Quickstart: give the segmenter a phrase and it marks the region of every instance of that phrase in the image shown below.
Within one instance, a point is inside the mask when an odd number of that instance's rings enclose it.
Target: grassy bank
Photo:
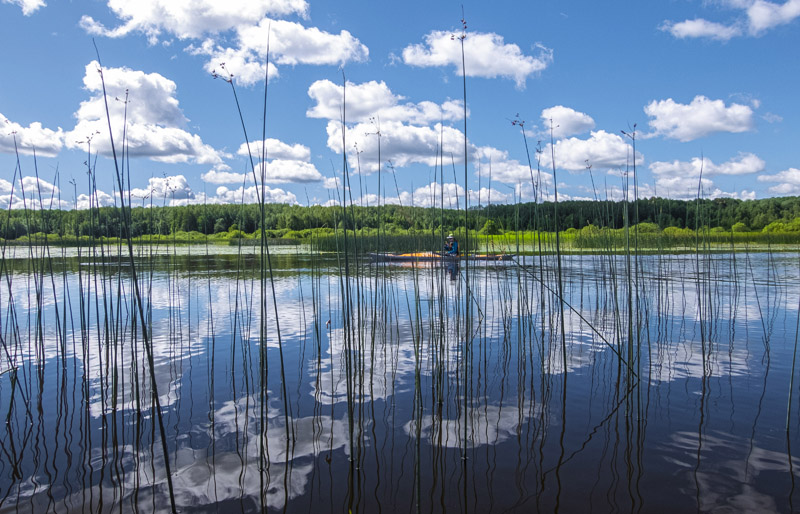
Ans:
[[[363,229],[356,231],[335,231],[325,228],[298,230],[267,230],[266,236],[271,246],[309,245],[314,251],[327,252],[343,251],[346,232],[350,252],[363,253],[384,251],[399,252],[409,252],[425,250],[440,250],[444,244],[440,232],[424,231],[402,231],[384,232],[373,229]],[[191,245],[258,246],[261,240],[259,232],[247,233],[237,230],[207,235],[197,232],[178,232],[167,235],[154,234],[131,238],[132,243],[138,245]],[[549,245],[554,241],[554,233],[522,232],[518,234],[510,232],[502,235],[483,235],[476,231],[471,231],[467,239],[463,230],[455,230],[454,233],[462,245],[462,250],[501,253],[508,253],[517,248],[517,238],[523,247],[539,237]],[[30,235],[11,240],[0,240],[0,244],[12,246],[43,245],[74,247],[80,246],[115,245],[126,243],[126,239],[115,237],[99,237],[36,233]],[[469,238],[469,248],[463,243]]]
[[[729,251],[794,250],[800,247],[800,233],[716,231],[712,229],[670,229],[647,232],[634,229],[629,230],[630,244],[645,253],[695,251],[699,248],[706,251]],[[485,253],[509,253],[530,254],[538,252],[555,253],[555,232],[509,231],[498,234],[484,234],[479,231],[470,231],[468,238],[463,230],[456,230],[455,234],[465,251]],[[358,254],[384,251],[393,252],[436,251],[442,248],[441,232],[423,231],[409,231],[384,233],[371,229],[363,229],[355,232],[347,231],[349,252]],[[625,252],[625,229],[600,229],[589,227],[581,230],[569,229],[559,233],[562,251],[568,253]],[[148,235],[132,238],[132,243],[138,245],[188,245],[259,246],[261,238],[258,232],[248,234],[241,231],[232,231],[209,235],[195,232],[179,232],[168,235]],[[329,229],[308,229],[300,231],[284,230],[266,231],[270,246],[287,246],[308,245],[315,252],[335,252],[344,250],[344,231],[335,232]],[[123,244],[126,240],[115,237],[70,236],[66,235],[38,233],[6,241],[0,240],[0,244],[21,246],[32,245],[72,246],[113,245]]]

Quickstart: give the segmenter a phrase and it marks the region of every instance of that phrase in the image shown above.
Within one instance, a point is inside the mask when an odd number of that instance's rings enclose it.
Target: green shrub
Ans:
[[[791,232],[800,232],[800,217],[797,217],[787,224],[786,229]]]
[[[230,239],[242,239],[247,238],[247,233],[246,235],[243,231],[236,229],[234,230],[229,230],[224,236],[225,238]]]
[[[774,221],[765,226],[762,230],[762,232],[767,233],[776,233],[787,232],[787,226],[784,222],[778,221]]]
[[[640,223],[633,226],[637,230],[639,234],[656,234],[661,232],[660,227],[655,223],[645,222]]]
[[[305,239],[311,235],[313,231],[312,229],[303,229],[301,230],[289,230],[284,233],[281,237],[285,239]]]
[[[484,225],[480,232],[481,234],[488,235],[498,235],[502,234],[502,230],[500,228],[494,220],[487,220]]]
[[[681,238],[692,237],[696,234],[694,231],[688,228],[668,227],[663,230],[664,235],[673,238]]]
[[[580,229],[580,236],[597,236],[601,234],[601,229],[596,226],[592,224],[588,224],[588,225]]]

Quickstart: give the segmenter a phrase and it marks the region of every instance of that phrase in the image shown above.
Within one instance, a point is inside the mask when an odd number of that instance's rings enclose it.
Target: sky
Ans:
[[[800,194],[800,49],[800,0],[669,0],[654,2],[568,0],[560,2],[452,1],[175,0],[0,0],[0,34],[5,72],[0,89],[0,208],[80,208],[118,203],[119,190],[129,193],[135,206],[256,202],[261,189],[253,184],[264,169],[266,201],[325,206],[345,197],[363,205],[383,204],[464,206],[465,190],[469,206],[539,200],[566,199],[619,199],[632,190],[635,165],[638,195],[685,199],[730,197],[742,200]],[[125,172],[118,179],[113,154]]]

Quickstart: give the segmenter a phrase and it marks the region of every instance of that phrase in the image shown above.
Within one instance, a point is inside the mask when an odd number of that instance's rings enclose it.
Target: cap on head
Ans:
[[[447,238],[448,239],[454,239],[454,237],[452,233],[448,235]]]

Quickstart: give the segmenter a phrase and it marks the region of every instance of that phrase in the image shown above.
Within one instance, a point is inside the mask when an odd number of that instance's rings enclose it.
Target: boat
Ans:
[[[511,254],[474,254],[472,255],[467,255],[465,258],[472,261],[484,261],[488,262],[503,261],[510,261],[514,259],[515,255]]]
[[[388,253],[370,253],[370,257],[377,262],[456,262],[461,260],[491,262],[509,261],[513,259],[515,255],[509,254],[469,254],[460,256],[427,251],[429,252],[402,253],[404,254]]]

